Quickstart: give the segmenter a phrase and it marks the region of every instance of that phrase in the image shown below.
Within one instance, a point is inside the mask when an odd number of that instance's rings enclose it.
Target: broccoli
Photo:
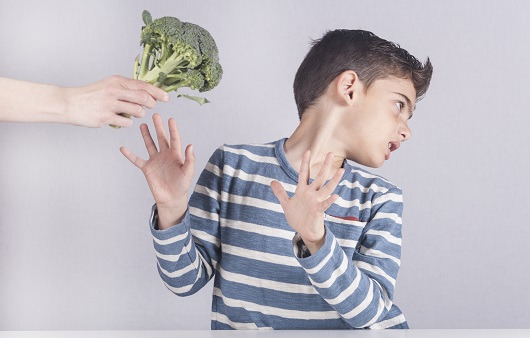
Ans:
[[[133,77],[150,83],[169,92],[185,87],[202,92],[210,90],[219,84],[222,76],[222,68],[219,62],[218,50],[215,41],[207,30],[195,24],[181,21],[174,17],[163,17],[153,21],[149,12],[144,10],[143,15],[144,24],[141,35],[141,45],[143,45],[143,52],[141,60],[136,58]],[[201,104],[209,101],[205,99],[184,95],[179,95],[195,100]]]
[[[180,88],[185,87],[202,92],[209,91],[218,85],[222,77],[223,70],[219,62],[218,50],[214,39],[206,29],[192,23],[182,22],[174,17],[162,17],[153,21],[150,13],[145,9],[141,15],[145,24],[142,28],[140,44],[144,47],[142,56],[138,55],[134,62],[133,78],[145,81],[163,89],[167,92],[176,91]],[[202,104],[210,102],[205,98],[187,95],[179,93],[178,97],[184,97]],[[130,117],[127,113],[122,116]]]

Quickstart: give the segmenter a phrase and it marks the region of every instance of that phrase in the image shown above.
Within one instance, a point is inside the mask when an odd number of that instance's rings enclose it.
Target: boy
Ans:
[[[152,210],[151,225],[160,276],[171,291],[182,296],[194,294],[214,276],[211,329],[299,329],[408,328],[405,318],[393,301],[395,281],[400,263],[402,198],[400,189],[384,179],[351,165],[348,159],[369,167],[380,167],[411,133],[407,123],[417,102],[426,92],[433,71],[429,58],[424,65],[403,49],[366,31],[336,30],[327,33],[314,43],[297,72],[294,83],[294,93],[301,123],[289,138],[265,144],[225,145],[216,150],[209,160],[188,203],[187,198],[193,175],[195,159],[191,144],[186,147],[184,160],[181,151],[181,144],[175,120],[169,119],[170,141],[166,136],[160,116],[156,113],[153,118],[160,150],[156,148],[145,123],[140,127],[150,158],[146,162],[124,148],[119,149],[128,159],[143,171],[156,202]]]

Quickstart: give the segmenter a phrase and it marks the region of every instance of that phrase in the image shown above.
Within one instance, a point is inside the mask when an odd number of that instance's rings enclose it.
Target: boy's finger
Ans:
[[[319,192],[321,198],[324,198],[332,193],[340,182],[345,170],[344,168],[339,168],[334,175],[328,182]]]
[[[170,118],[168,122],[169,131],[170,135],[170,148],[176,151],[177,153],[180,157],[181,160],[182,158],[182,148],[181,150],[182,145],[180,136],[176,122],[173,118]]]
[[[132,163],[141,170],[142,170],[143,167],[145,163],[145,161],[134,154],[125,147],[120,147],[120,152]]]
[[[323,212],[324,212],[338,199],[339,195],[335,194],[325,200],[320,203],[321,207],[320,211]]]
[[[333,155],[330,151],[326,156],[325,160],[319,172],[312,183],[312,186],[314,186],[316,190],[320,190],[324,184],[330,171],[332,162]]]
[[[282,207],[285,211],[285,207],[284,207],[289,200],[289,198],[285,190],[281,184],[281,183],[275,180],[274,180],[272,181],[271,181],[270,185],[274,194],[279,201]]]
[[[154,156],[158,151],[149,131],[148,127],[145,123],[140,126],[141,133],[147,150],[150,157]]]
[[[194,175],[195,161],[195,155],[193,151],[193,147],[190,143],[185,150],[185,152],[186,158],[182,167],[185,174],[190,177]]]
[[[299,173],[298,178],[299,184],[303,182],[306,186],[309,182],[310,166],[309,167],[310,162],[309,157],[310,159],[310,150],[306,150],[303,155]]]
[[[157,135],[158,143],[160,151],[164,149],[168,149],[169,145],[165,130],[163,124],[161,116],[157,113],[156,112],[153,116],[153,121]]]

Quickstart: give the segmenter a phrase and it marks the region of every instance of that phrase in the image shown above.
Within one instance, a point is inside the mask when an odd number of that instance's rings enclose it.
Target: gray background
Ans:
[[[157,107],[164,119],[175,116],[184,142],[193,144],[197,155],[195,181],[215,148],[224,143],[268,142],[289,136],[299,123],[292,93],[293,76],[308,49],[310,38],[318,38],[329,28],[362,28],[399,43],[422,61],[430,57],[436,70],[428,93],[410,123],[414,135],[381,169],[373,170],[403,188],[405,201],[403,253],[395,300],[413,328],[530,328],[529,304],[528,223],[530,216],[528,142],[530,82],[528,1],[430,1],[166,1],[0,1],[0,76],[67,86],[85,85],[113,74],[131,76],[134,57],[140,52],[139,39],[142,9],[149,9],[154,17],[170,15],[202,25],[212,33],[217,42],[225,73],[222,83],[206,96],[213,102],[202,107],[191,101],[175,98]],[[0,123],[0,330],[163,329],[209,329],[212,282],[195,295],[184,299],[170,294],[159,279],[147,221],[153,201],[143,175],[120,154],[118,147],[125,145],[145,158],[146,154],[136,121],[132,129],[89,129],[63,125]]]

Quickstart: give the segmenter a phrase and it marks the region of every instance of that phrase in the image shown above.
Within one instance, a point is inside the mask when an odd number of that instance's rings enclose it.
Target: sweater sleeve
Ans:
[[[220,230],[219,221],[222,187],[222,175],[224,157],[222,146],[213,153],[200,176],[189,201],[186,213],[181,223],[164,230],[158,230],[158,220],[156,203],[153,207],[150,225],[157,262],[158,271],[164,283],[169,290],[180,296],[192,295],[205,285],[214,276],[220,255]]]
[[[315,254],[305,258],[301,258],[297,255],[299,238],[295,236],[293,248],[299,262],[306,272],[312,284],[320,295],[332,306],[352,328],[364,328],[383,320],[392,306],[395,283],[400,264],[401,248],[401,233],[402,223],[401,218],[403,207],[401,189],[394,188],[383,194],[376,195],[372,201],[372,209],[371,216],[364,229],[352,259],[348,258],[331,231],[326,225],[325,243]]]

